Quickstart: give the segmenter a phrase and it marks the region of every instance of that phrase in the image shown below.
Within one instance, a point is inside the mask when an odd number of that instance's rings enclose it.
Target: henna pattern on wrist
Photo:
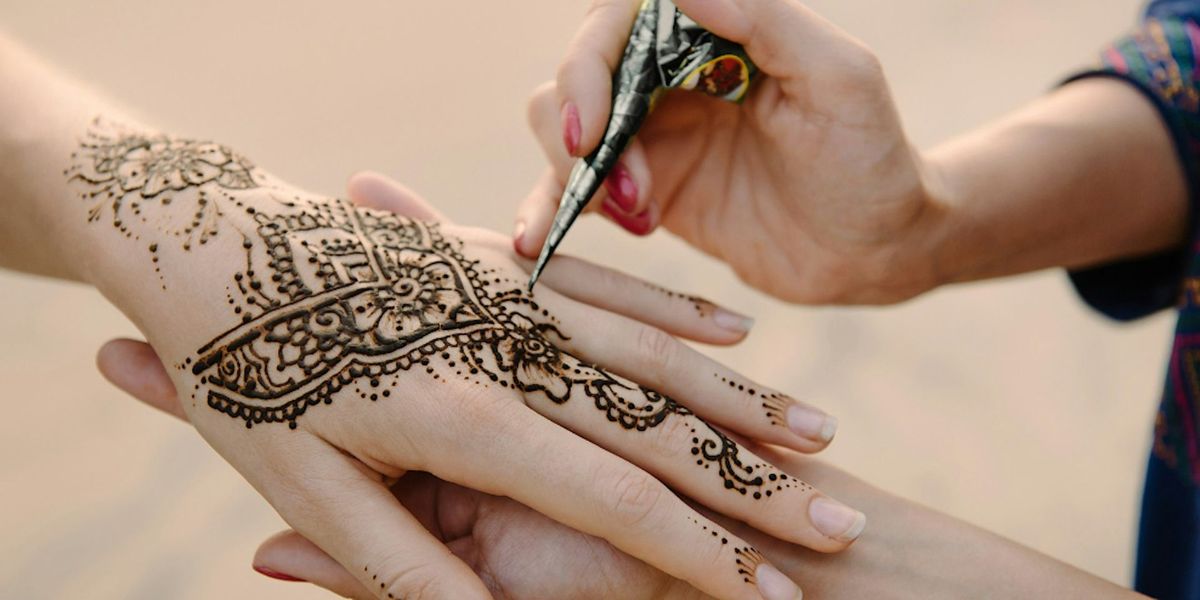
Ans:
[[[252,428],[256,424],[283,423],[294,429],[299,418],[315,406],[333,403],[345,389],[373,402],[390,396],[398,372],[421,371],[438,380],[453,376],[476,385],[496,385],[521,392],[527,399],[539,394],[557,405],[586,397],[612,422],[627,430],[648,431],[670,418],[692,418],[692,453],[698,465],[717,472],[725,488],[756,499],[787,488],[808,486],[762,462],[744,463],[734,442],[672,399],[573,357],[553,342],[568,339],[547,310],[517,281],[466,256],[461,241],[444,235],[439,226],[350,205],[347,201],[288,196],[247,160],[222,145],[130,131],[97,119],[65,173],[90,203],[89,222],[110,211],[113,226],[129,239],[158,235],[176,239],[185,252],[206,244],[228,224],[241,235],[246,265],[231,277],[227,299],[237,323],[202,347],[182,365],[197,378],[192,397]],[[155,237],[150,246],[155,259],[161,239]]]

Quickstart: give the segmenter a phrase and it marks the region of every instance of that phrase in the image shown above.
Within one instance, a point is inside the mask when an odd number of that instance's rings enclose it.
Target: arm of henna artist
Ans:
[[[1154,105],[1131,84],[1108,78],[1074,81],[1008,117],[935,148],[928,155],[944,210],[939,226],[931,230],[929,255],[943,283],[970,281],[1058,266],[1077,268],[1124,258],[1148,255],[1183,244],[1188,232],[1188,185],[1170,133]]]

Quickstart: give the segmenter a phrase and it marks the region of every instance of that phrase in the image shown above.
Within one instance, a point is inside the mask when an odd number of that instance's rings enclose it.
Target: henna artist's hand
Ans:
[[[263,494],[290,524],[337,560],[378,597],[484,597],[482,582],[397,502],[383,482],[415,469],[484,493],[510,497],[574,529],[593,535],[710,595],[754,599],[783,578],[753,547],[688,506],[665,486],[779,537],[822,551],[842,550],[860,534],[866,518],[755,457],[702,418],[754,438],[806,450],[820,449],[829,439],[825,416],[720,366],[680,343],[664,329],[732,342],[739,336],[713,331],[712,304],[663,291],[580,261],[558,261],[534,297],[524,290],[528,265],[515,261],[508,239],[495,233],[403,217],[305,193],[278,182],[224,146],[150,134],[97,121],[85,138],[65,175],[90,207],[91,228],[121,233],[116,242],[146,252],[144,266],[130,259],[119,272],[93,278],[138,324],[167,364],[190,421]],[[159,278],[161,297],[146,299],[145,276]]]
[[[662,225],[703,251],[725,261],[749,284],[785,300],[809,303],[886,303],[904,300],[934,286],[925,231],[939,213],[925,163],[905,136],[879,63],[868,49],[794,0],[676,0],[680,9],[717,34],[743,44],[764,73],[743,104],[735,105],[697,93],[674,90],[663,97],[591,206],[634,234],[647,234]],[[518,210],[515,247],[524,256],[536,256],[546,236],[575,157],[589,155],[601,138],[610,113],[611,75],[620,58],[640,0],[593,0],[587,19],[561,64],[556,81],[537,89],[529,109],[531,123],[551,166]]]

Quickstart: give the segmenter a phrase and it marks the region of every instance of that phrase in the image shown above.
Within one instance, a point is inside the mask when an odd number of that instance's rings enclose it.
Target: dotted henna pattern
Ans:
[[[761,401],[761,406],[769,422],[774,426],[787,427],[786,416],[786,410],[792,404],[792,399],[786,395],[775,392],[769,392],[757,389],[751,384],[740,383],[718,373],[713,373],[713,377],[728,385],[732,389],[750,396]]]
[[[249,427],[285,422],[291,429],[311,409],[351,395],[372,402],[393,398],[398,373],[416,371],[434,378],[516,390],[528,399],[539,393],[557,405],[586,398],[612,422],[629,431],[648,431],[670,418],[690,418],[691,452],[698,465],[719,475],[725,488],[756,500],[801,483],[763,462],[744,463],[736,443],[671,399],[576,358],[554,343],[567,340],[555,319],[517,282],[465,255],[462,241],[444,235],[438,225],[355,207],[346,201],[290,196],[243,157],[218,144],[134,132],[97,118],[65,173],[90,204],[87,219],[97,223],[106,212],[121,235],[147,243],[157,270],[160,244],[175,239],[183,251],[193,251],[228,230],[240,236],[245,260],[229,280],[226,297],[233,324],[180,365],[197,377],[192,396]]]
[[[739,575],[743,576],[743,581],[753,585],[757,585],[756,571],[759,566],[767,561],[761,552],[754,548],[746,546],[735,549],[736,561]]]

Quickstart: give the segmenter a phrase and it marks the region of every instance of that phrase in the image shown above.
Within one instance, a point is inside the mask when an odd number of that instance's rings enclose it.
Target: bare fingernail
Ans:
[[[631,214],[636,208],[638,196],[638,188],[629,171],[623,164],[619,163],[605,180],[605,186],[610,196],[616,203],[621,210],[627,214]]]
[[[819,496],[810,503],[809,513],[815,527],[819,532],[837,541],[848,542],[857,539],[861,534],[866,524],[866,518],[864,514],[828,497]]]
[[[282,581],[295,582],[306,582],[306,580],[299,578],[265,567],[257,566],[253,566],[253,569],[257,572],[265,576]]]
[[[562,125],[564,145],[571,156],[576,156],[581,137],[581,123],[577,107],[569,101],[563,104],[562,113]]]
[[[765,563],[758,566],[755,575],[759,592],[765,600],[802,600],[803,594],[799,587],[789,578],[776,568]]]
[[[731,311],[723,308],[717,307],[713,313],[713,321],[719,327],[726,330],[739,333],[748,333],[755,323],[754,319]]]
[[[838,423],[836,418],[809,406],[798,404],[794,404],[787,409],[786,417],[788,428],[797,435],[804,438],[824,443],[830,442],[836,434]]]

